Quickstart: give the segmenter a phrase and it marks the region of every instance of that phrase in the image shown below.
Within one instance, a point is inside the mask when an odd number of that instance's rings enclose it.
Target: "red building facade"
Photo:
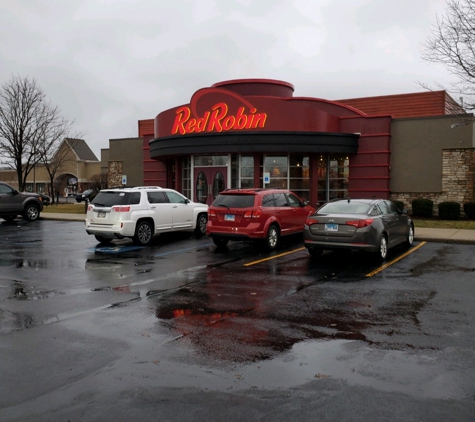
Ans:
[[[293,96],[294,88],[292,84],[282,81],[259,79],[246,79],[221,82],[194,92],[190,102],[159,113],[154,120],[153,133],[150,120],[139,121],[139,136],[144,137],[144,184],[172,187],[182,192],[193,200],[210,203],[219,191],[226,188],[267,187],[289,188],[313,204],[339,197],[375,197],[390,198],[390,156],[391,118],[390,114],[370,115],[343,103],[314,98]]]

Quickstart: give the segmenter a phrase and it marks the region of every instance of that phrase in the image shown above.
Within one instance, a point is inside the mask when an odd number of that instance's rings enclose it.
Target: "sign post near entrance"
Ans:
[[[270,182],[270,173],[268,172],[264,172],[263,176],[264,180],[264,184],[269,184]]]

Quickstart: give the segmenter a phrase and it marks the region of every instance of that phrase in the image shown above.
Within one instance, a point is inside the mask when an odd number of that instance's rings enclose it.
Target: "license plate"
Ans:
[[[99,211],[97,215],[98,218],[105,218],[106,214],[105,211]]]
[[[329,231],[333,232],[338,231],[338,224],[334,224],[330,223],[329,224],[325,224],[325,231]]]
[[[227,214],[225,214],[225,221],[235,221],[235,215]]]

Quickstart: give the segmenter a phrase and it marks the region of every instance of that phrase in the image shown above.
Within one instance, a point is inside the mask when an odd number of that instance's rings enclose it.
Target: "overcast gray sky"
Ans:
[[[445,68],[422,61],[420,52],[437,17],[444,14],[446,0],[118,0],[0,0],[0,84],[6,83],[13,75],[35,78],[50,100],[60,108],[64,117],[75,120],[77,129],[84,132],[86,141],[100,160],[100,148],[108,148],[108,139],[137,137],[137,120],[154,117],[163,110],[188,102],[195,91],[221,81],[240,78],[263,78],[284,80],[296,86],[294,95],[323,98],[331,100],[377,95],[397,94],[423,91],[418,82],[426,83],[438,89],[436,83],[448,87],[453,80]]]

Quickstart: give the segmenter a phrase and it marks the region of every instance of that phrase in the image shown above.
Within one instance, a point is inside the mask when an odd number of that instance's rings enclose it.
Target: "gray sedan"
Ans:
[[[320,256],[323,250],[356,250],[377,253],[381,261],[385,259],[389,249],[401,244],[412,245],[414,238],[414,225],[406,210],[401,211],[395,204],[388,200],[378,199],[338,199],[324,205],[307,218],[304,228],[304,244],[310,254],[315,257]]]

